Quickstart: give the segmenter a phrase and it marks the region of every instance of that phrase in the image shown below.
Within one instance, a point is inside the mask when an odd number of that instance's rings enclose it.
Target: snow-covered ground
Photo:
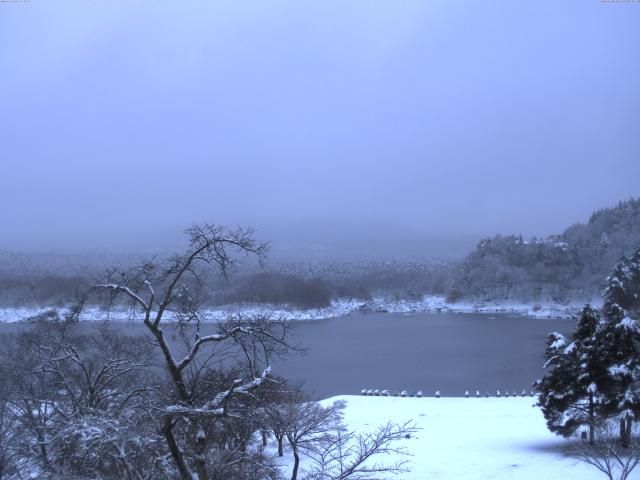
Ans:
[[[574,479],[587,480],[604,478],[600,472],[566,454],[567,441],[549,432],[546,428],[543,416],[532,398],[410,398],[342,396],[324,400],[323,404],[337,400],[346,400],[345,420],[349,429],[364,432],[390,421],[401,423],[412,419],[421,430],[411,438],[400,440],[412,455],[410,472],[391,477],[400,480],[483,480],[561,480]],[[285,457],[279,460],[283,470],[289,473],[292,461],[290,452],[285,452]]]
[[[326,308],[308,309],[291,309],[280,306],[260,305],[231,305],[217,307],[206,312],[206,318],[210,321],[217,321],[225,319],[231,314],[241,313],[250,314],[266,313],[276,318],[295,320],[316,320],[339,317],[360,311],[373,312],[406,313],[435,312],[468,313],[512,313],[538,318],[569,318],[584,305],[580,303],[563,304],[553,303],[543,303],[539,304],[511,302],[476,302],[462,301],[449,304],[444,296],[427,296],[417,300],[407,300],[391,301],[380,298],[368,301],[349,299],[338,299]],[[23,320],[46,311],[48,307],[39,308],[10,308],[0,309],[0,322],[14,322]],[[96,320],[105,318],[105,314],[97,309],[87,308],[82,317],[86,320]],[[109,315],[110,320],[129,320],[128,313],[112,310]]]

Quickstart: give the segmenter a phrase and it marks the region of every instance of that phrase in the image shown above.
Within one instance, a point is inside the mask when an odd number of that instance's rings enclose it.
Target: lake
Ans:
[[[487,390],[494,394],[496,390],[530,390],[531,383],[541,377],[546,335],[554,330],[566,334],[572,330],[573,321],[558,319],[542,319],[502,314],[465,314],[435,313],[409,314],[371,313],[305,323],[299,327],[300,342],[310,348],[306,357],[290,358],[283,363],[274,365],[274,372],[285,377],[304,379],[307,388],[321,398],[341,394],[355,394],[364,388],[402,390],[422,390],[425,395],[431,395],[438,389],[443,396],[463,396],[465,391]]]
[[[273,364],[273,374],[293,379],[304,379],[306,389],[319,399],[341,394],[357,394],[362,388],[422,391],[426,395],[432,395],[438,389],[443,396],[462,396],[466,390],[496,393],[496,389],[513,391],[530,390],[532,382],[541,376],[546,335],[552,331],[571,332],[573,321],[558,319],[543,319],[504,314],[480,314],[426,313],[404,314],[380,313],[360,313],[338,318],[314,321],[297,322],[297,340],[309,349],[305,356],[295,355]],[[143,331],[142,324],[122,323],[122,328],[138,333]],[[0,324],[0,332],[13,331],[21,327],[15,324]]]

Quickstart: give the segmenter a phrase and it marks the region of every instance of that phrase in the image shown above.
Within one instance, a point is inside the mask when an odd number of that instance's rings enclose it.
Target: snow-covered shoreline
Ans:
[[[545,303],[530,303],[510,301],[500,301],[496,302],[486,301],[461,301],[449,304],[444,296],[430,296],[414,301],[401,300],[394,302],[387,302],[376,300],[365,303],[360,310],[365,311],[399,313],[441,312],[454,313],[508,313],[521,315],[534,318],[570,318],[582,308],[583,303],[576,303],[562,304],[549,302]]]
[[[570,318],[578,312],[583,304],[575,302],[567,304],[551,303],[534,303],[474,301],[462,301],[449,304],[444,296],[428,296],[418,300],[403,300],[391,301],[381,298],[370,300],[341,299],[334,301],[329,307],[310,309],[291,309],[280,306],[264,305],[229,305],[207,310],[205,316],[207,321],[216,322],[235,314],[267,314],[273,317],[297,321],[318,320],[341,317],[355,313],[399,313],[403,314],[420,313],[484,313],[489,314],[502,313],[515,314],[533,318]],[[25,321],[52,308],[45,306],[43,307],[8,308],[0,309],[0,322],[9,323]],[[108,315],[96,308],[86,308],[81,319],[88,321],[105,319]],[[131,319],[127,311],[112,310],[107,317],[114,321],[123,321]],[[61,308],[62,313],[67,309]]]

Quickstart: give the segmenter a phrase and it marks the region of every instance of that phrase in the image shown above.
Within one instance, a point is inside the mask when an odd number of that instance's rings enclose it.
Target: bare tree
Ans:
[[[339,429],[326,439],[321,449],[310,449],[308,453],[315,466],[305,478],[309,480],[341,480],[345,479],[364,480],[379,478],[381,474],[385,476],[409,471],[407,467],[409,453],[404,447],[396,445],[398,441],[409,437],[419,430],[411,421],[398,426],[390,422],[369,433],[361,433],[349,432]],[[377,461],[378,456],[391,456],[393,459],[391,463]]]
[[[286,379],[279,377],[275,377],[265,384],[259,395],[262,401],[262,408],[257,412],[261,425],[263,446],[266,446],[266,432],[270,432],[274,437],[277,443],[278,456],[282,457],[284,454],[284,442],[286,438],[286,433],[290,428],[292,421],[296,418],[290,414],[292,404],[300,404],[309,400],[308,395],[303,391],[301,383],[292,383]]]
[[[624,441],[619,438],[616,425],[610,421],[595,427],[595,441],[592,443],[584,441],[578,441],[574,446],[578,459],[594,467],[610,480],[627,480],[640,462],[640,430],[637,425],[633,424],[632,429]]]
[[[207,480],[212,470],[208,465],[208,446],[213,442],[216,420],[227,418],[244,418],[243,412],[234,409],[234,401],[239,397],[248,396],[264,382],[270,373],[271,356],[283,354],[293,347],[288,343],[288,327],[286,323],[266,317],[251,317],[237,316],[215,326],[215,333],[202,334],[206,314],[200,302],[202,284],[200,280],[207,266],[213,266],[225,276],[236,263],[234,253],[253,255],[262,260],[268,245],[254,242],[252,230],[238,229],[233,231],[207,224],[188,228],[189,244],[184,253],[174,255],[166,262],[150,261],[125,272],[110,271],[106,281],[95,286],[92,291],[106,293],[106,306],[109,308],[123,298],[127,302],[131,315],[141,317],[144,325],[162,354],[163,362],[169,377],[170,393],[158,413],[161,418],[161,431],[180,476],[186,480]],[[215,348],[231,348],[241,361],[240,374],[222,389],[202,388],[213,362],[217,359]],[[175,327],[182,342],[182,351],[171,343],[165,330],[169,327]]]
[[[14,430],[14,419],[10,411],[10,407],[4,399],[0,399],[0,480],[10,477],[15,471],[14,459],[11,450],[12,437]]]
[[[287,413],[287,409],[280,404],[276,404],[274,405],[270,405],[265,411],[265,421],[267,426],[277,442],[277,446],[278,456],[282,457],[284,454],[284,442],[288,428],[289,428],[290,419]]]
[[[224,321],[209,323],[201,300],[204,295],[202,280],[209,265],[225,276],[234,266],[233,251],[262,257],[267,246],[255,244],[250,230],[229,231],[206,224],[188,229],[189,245],[185,252],[163,261],[155,259],[125,270],[109,270],[105,280],[91,288],[86,298],[64,318],[54,311],[39,319],[34,328],[6,338],[2,343],[0,403],[9,414],[8,423],[0,416],[0,469],[13,469],[20,476],[35,474],[46,477],[144,480],[179,477],[185,480],[259,480],[280,478],[279,468],[259,445],[259,434],[271,429],[278,440],[281,454],[285,438],[294,454],[293,480],[297,480],[302,452],[318,460],[322,466],[312,472],[326,474],[323,478],[365,478],[368,473],[402,471],[404,460],[387,466],[370,462],[371,456],[403,452],[390,444],[399,435],[412,431],[410,427],[391,426],[369,436],[346,433],[340,424],[342,404],[338,402],[326,407],[308,400],[299,387],[270,376],[271,359],[299,349],[291,343],[289,323],[266,316],[231,315]],[[140,339],[114,329],[109,322],[90,327],[79,324],[84,303],[98,297],[108,313],[113,307],[126,310],[131,318],[140,318],[146,332]]]
[[[18,475],[39,473],[43,475],[56,474],[63,476],[79,475],[135,479],[145,478],[140,472],[151,473],[154,469],[149,467],[149,446],[156,434],[143,426],[150,422],[141,406],[153,392],[149,372],[142,376],[143,368],[147,366],[149,347],[139,339],[118,333],[102,325],[95,327],[89,326],[80,333],[78,325],[57,319],[42,321],[29,330],[2,339],[2,363],[8,367],[3,375],[6,390],[3,394],[5,413],[10,420],[8,449],[14,454],[12,462]],[[139,455],[141,448],[146,442],[146,457]],[[127,473],[120,468],[124,465],[128,467]]]
[[[345,403],[344,401],[336,401],[325,408],[317,402],[295,403],[290,403],[281,407],[284,411],[284,416],[287,420],[285,435],[294,457],[294,462],[291,480],[297,479],[300,462],[300,452],[305,451],[310,451],[317,448],[325,442],[330,432],[340,428],[340,424]]]

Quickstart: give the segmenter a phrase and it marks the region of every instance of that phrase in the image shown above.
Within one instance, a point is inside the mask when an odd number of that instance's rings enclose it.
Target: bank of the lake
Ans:
[[[583,300],[561,303],[551,301],[543,302],[533,302],[477,299],[452,302],[443,296],[425,296],[412,300],[390,300],[382,297],[366,300],[344,298],[333,300],[329,306],[321,308],[300,309],[278,305],[248,305],[244,304],[224,305],[206,309],[203,316],[206,321],[219,321],[235,314],[245,314],[250,315],[261,314],[291,320],[316,320],[340,317],[359,312],[366,313],[487,313],[505,313],[521,315],[533,318],[570,318],[577,313],[584,304]],[[18,322],[27,320],[51,309],[51,305],[40,307],[28,307],[0,308],[0,322]],[[85,307],[82,320],[100,320],[105,318],[105,313],[97,308]],[[130,320],[130,312],[113,308],[109,313],[109,319],[119,321]],[[68,307],[59,307],[62,313],[68,311]]]

